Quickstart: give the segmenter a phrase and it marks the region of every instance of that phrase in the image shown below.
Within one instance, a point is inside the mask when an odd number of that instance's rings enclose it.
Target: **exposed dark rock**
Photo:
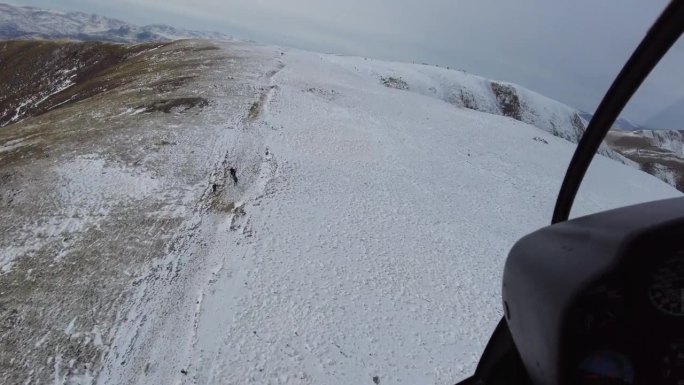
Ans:
[[[522,120],[522,107],[518,96],[514,87],[496,82],[491,82],[490,87],[494,93],[499,107],[503,115],[518,120]]]
[[[201,108],[206,107],[209,103],[207,99],[200,97],[182,97],[184,98],[163,99],[155,101],[145,105],[136,106],[136,110],[143,110],[143,112],[161,112],[165,113],[178,112],[183,112],[196,107]]]

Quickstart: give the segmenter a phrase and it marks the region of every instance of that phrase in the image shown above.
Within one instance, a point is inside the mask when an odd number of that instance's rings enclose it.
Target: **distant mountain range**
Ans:
[[[646,128],[632,122],[625,118],[619,117],[613,125],[613,129],[625,131],[643,130],[648,128]],[[581,111],[580,114],[581,117],[588,122],[593,118],[593,114],[587,112]]]
[[[672,103],[656,113],[645,121],[644,125],[653,129],[680,129],[684,124],[684,97],[682,97]]]
[[[0,40],[19,39],[58,39],[88,41],[99,41],[123,43],[135,43],[155,41],[165,41],[192,38],[197,39],[224,40],[231,40],[231,36],[221,33],[196,31],[180,29],[165,25],[154,25],[138,26],[122,21],[97,15],[78,12],[65,12],[54,10],[50,10],[27,6],[16,6],[0,3]]]

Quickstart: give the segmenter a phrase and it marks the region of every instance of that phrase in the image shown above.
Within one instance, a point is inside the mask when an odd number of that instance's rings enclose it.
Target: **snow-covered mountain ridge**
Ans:
[[[489,79],[457,70],[451,70],[434,66],[392,62],[368,59],[360,62],[353,57],[335,56],[330,61],[355,71],[370,80],[379,81],[389,87],[418,93],[422,95],[435,98],[456,106],[508,117],[533,125],[554,135],[576,143],[585,129],[584,123],[577,110],[518,85]]]
[[[575,148],[569,141],[516,119],[453,105],[436,91],[446,92],[427,67],[364,60],[240,42],[217,43],[186,40],[171,43],[121,47],[114,65],[100,69],[88,61],[110,48],[79,43],[51,43],[73,47],[63,50],[82,56],[85,70],[63,75],[58,65],[42,73],[75,83],[43,101],[54,108],[25,115],[0,129],[0,321],[0,368],[4,383],[114,384],[447,384],[469,376],[501,313],[500,278],[507,251],[523,235],[548,223],[563,172]],[[682,195],[676,189],[647,174],[601,156],[596,158],[577,197],[574,216],[639,202]],[[516,105],[509,99],[470,92],[493,110]],[[61,48],[48,45],[41,53]]]
[[[454,71],[433,66],[386,62],[367,59],[362,63],[355,64],[355,70],[367,77],[371,81],[379,81],[387,86],[436,98],[456,106],[509,117],[535,126],[574,143],[578,141],[592,115],[580,111],[515,84],[487,79],[460,71]],[[95,15],[76,12],[63,12],[30,7],[17,7],[0,3],[0,39],[66,39],[94,41],[133,42],[166,41],[187,38],[218,40],[230,40],[229,36],[217,33],[182,30],[162,25],[154,25],[139,27],[117,20]],[[677,131],[655,133],[645,130],[640,132],[649,137],[638,141],[628,141],[636,146],[645,146],[658,148],[648,159],[633,155],[647,148],[624,146],[625,140],[621,140],[621,145],[613,145],[616,140],[610,140],[599,149],[600,154],[652,174],[684,191],[684,172],[678,164],[684,164],[684,157],[676,151],[670,151],[670,147],[680,148],[684,143]],[[31,94],[20,100],[11,100],[13,92],[7,95],[0,102],[0,126],[53,107],[48,100],[64,87],[73,86],[74,68],[83,70],[84,66],[61,69],[62,79],[50,79],[49,86],[43,88],[41,93]],[[615,128],[635,129],[634,125],[624,119],[619,119]],[[337,56],[339,64],[344,65],[345,57]],[[81,93],[72,100],[83,98]],[[610,134],[614,138],[622,134]],[[667,136],[664,140],[656,139]]]
[[[577,110],[518,85],[489,79],[457,70],[451,70],[434,66],[391,62],[368,59],[360,63],[353,57],[338,56],[331,60],[350,69],[352,65],[354,70],[370,79],[378,79],[388,86],[435,98],[456,106],[508,117],[530,124],[574,143],[578,141],[585,128]]]
[[[93,14],[78,12],[65,12],[27,6],[16,6],[0,3],[0,40],[17,39],[68,39],[86,41],[103,41],[127,43],[172,40],[192,38],[196,39],[231,40],[230,36],[221,33],[196,31],[180,29],[165,25],[154,25],[138,26],[122,21]]]
[[[505,116],[534,126],[576,144],[585,130],[588,123],[581,115],[591,117],[578,110],[516,84],[493,80],[464,72],[427,65],[421,65],[366,59],[359,61],[357,57],[331,56],[330,61],[367,79],[404,92],[412,92],[448,103],[455,106],[492,114]],[[628,131],[612,130],[599,150],[600,154],[653,175],[684,192],[684,134],[680,131],[654,130],[640,130]]]

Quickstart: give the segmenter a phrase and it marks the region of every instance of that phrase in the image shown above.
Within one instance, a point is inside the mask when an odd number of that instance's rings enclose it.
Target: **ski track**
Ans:
[[[118,331],[112,352],[97,382],[106,384],[371,384],[377,375],[381,384],[452,384],[469,375],[501,314],[499,284],[506,253],[517,238],[547,223],[560,179],[574,146],[527,124],[464,109],[419,94],[386,88],[356,74],[351,60],[338,61],[332,56],[255,46],[254,53],[270,59],[258,86],[262,91],[253,109],[232,123],[240,134],[217,138],[211,157],[214,180],[225,173],[225,159],[239,163],[240,193],[232,213],[218,213],[199,207],[175,246],[179,252],[162,261],[140,280],[138,295]],[[599,156],[578,199],[578,213],[586,213],[635,202],[678,195],[673,189],[648,176]],[[548,145],[534,141],[532,137],[544,137]]]

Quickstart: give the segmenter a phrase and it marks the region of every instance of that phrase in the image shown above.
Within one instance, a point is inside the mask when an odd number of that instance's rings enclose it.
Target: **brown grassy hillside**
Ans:
[[[88,42],[28,41],[0,41],[0,65],[3,69],[0,73],[0,127],[32,116],[36,116],[61,106],[79,101],[122,85],[133,79],[133,73],[123,73],[119,71],[124,64],[142,52],[163,45],[159,43],[129,46]]]

